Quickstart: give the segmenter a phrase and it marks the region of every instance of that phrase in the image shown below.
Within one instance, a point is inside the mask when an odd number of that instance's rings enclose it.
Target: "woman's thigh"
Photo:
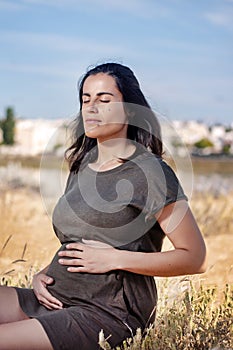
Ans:
[[[27,315],[23,312],[19,304],[18,298],[16,290],[12,287],[2,286],[0,286],[0,324],[8,323],[13,322],[29,319]]]
[[[0,325],[0,350],[16,350],[20,349],[27,350],[52,350],[53,348],[45,331],[39,321],[35,319],[28,319],[24,320]]]

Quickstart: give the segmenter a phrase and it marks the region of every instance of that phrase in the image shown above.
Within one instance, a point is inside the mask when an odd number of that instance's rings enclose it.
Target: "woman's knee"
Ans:
[[[27,315],[23,312],[19,304],[18,296],[16,291],[15,288],[11,287],[4,286],[0,286],[0,324],[18,321],[28,319]]]
[[[30,350],[32,349],[37,350],[51,350],[53,349],[49,339],[46,333],[41,324],[37,320],[33,319],[29,319],[27,320],[23,320],[19,322],[14,322],[0,325],[0,350],[15,350],[19,349]]]

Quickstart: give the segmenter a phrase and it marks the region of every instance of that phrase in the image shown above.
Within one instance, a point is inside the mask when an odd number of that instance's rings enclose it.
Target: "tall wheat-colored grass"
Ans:
[[[178,302],[174,300],[173,304],[164,305],[160,307],[157,313],[156,322],[152,325],[144,332],[139,329],[134,337],[125,340],[122,347],[118,347],[115,349],[134,350],[220,350],[225,349],[232,350],[233,346],[233,316],[232,312],[233,304],[233,291],[227,284],[221,294],[218,293],[218,289],[214,288],[202,287],[196,290],[190,281],[190,287],[182,295]],[[102,349],[107,350],[111,349],[107,339],[105,339],[103,329],[99,335],[99,344]],[[165,287],[163,291],[165,296],[170,292]]]
[[[35,267],[44,267],[51,259],[53,253],[58,246],[58,242],[53,232],[51,223],[43,206],[39,193],[28,189],[22,188],[17,190],[7,189],[1,190],[0,195],[0,275],[13,277],[26,272]]]
[[[1,237],[0,246],[0,273],[3,275],[7,275],[15,271],[14,265],[21,262],[25,262],[24,257],[26,252],[27,246],[26,240],[21,248],[17,251],[18,244],[15,242],[11,244],[14,239],[14,235],[20,227],[20,223],[21,219],[19,213],[14,211],[12,204],[12,198],[7,190],[1,190],[0,209],[1,216],[0,221],[0,233]],[[15,258],[14,256],[13,252],[15,252]]]
[[[194,193],[191,203],[192,208],[200,228],[203,233],[205,237],[218,235],[230,233],[233,234],[233,193],[231,192],[226,195],[215,195],[212,193]]]

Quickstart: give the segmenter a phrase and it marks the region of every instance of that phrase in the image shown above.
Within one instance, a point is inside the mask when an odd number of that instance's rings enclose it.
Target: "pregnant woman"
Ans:
[[[156,285],[153,276],[172,276],[201,273],[205,271],[205,259],[206,253],[204,241],[189,207],[186,196],[174,172],[162,158],[163,148],[158,121],[143,94],[132,70],[123,65],[115,63],[105,63],[90,69],[81,79],[79,87],[80,109],[74,128],[74,140],[66,155],[70,167],[70,171],[64,194],[59,200],[53,212],[53,224],[54,230],[61,243],[61,247],[55,255],[50,265],[35,275],[33,279],[33,289],[28,289],[0,286],[0,349],[89,350],[99,349],[98,341],[99,333],[102,329],[112,347],[119,345],[126,339],[133,336],[137,328],[144,329],[154,322],[157,299]],[[166,235],[172,243],[175,249],[161,252],[162,243]]]

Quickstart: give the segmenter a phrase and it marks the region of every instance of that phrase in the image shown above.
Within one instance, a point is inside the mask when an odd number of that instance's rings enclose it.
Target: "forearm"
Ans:
[[[194,257],[190,252],[184,249],[176,249],[170,251],[162,252],[148,253],[138,252],[134,252],[122,250],[117,251],[115,260],[117,269],[129,271],[135,273],[146,275],[162,277],[167,277],[192,274],[201,273],[205,271],[205,253],[204,251],[197,256]]]
[[[136,252],[118,249],[102,243],[94,241],[86,241],[83,243],[71,243],[66,246],[67,249],[59,253],[59,264],[66,265],[69,272],[102,273],[114,270],[123,270],[145,275],[165,277],[201,273],[205,271],[206,265],[206,249],[204,241],[191,212],[184,201],[181,201],[176,204],[171,204],[163,210],[158,219],[161,228],[172,244],[175,249],[164,252]]]

